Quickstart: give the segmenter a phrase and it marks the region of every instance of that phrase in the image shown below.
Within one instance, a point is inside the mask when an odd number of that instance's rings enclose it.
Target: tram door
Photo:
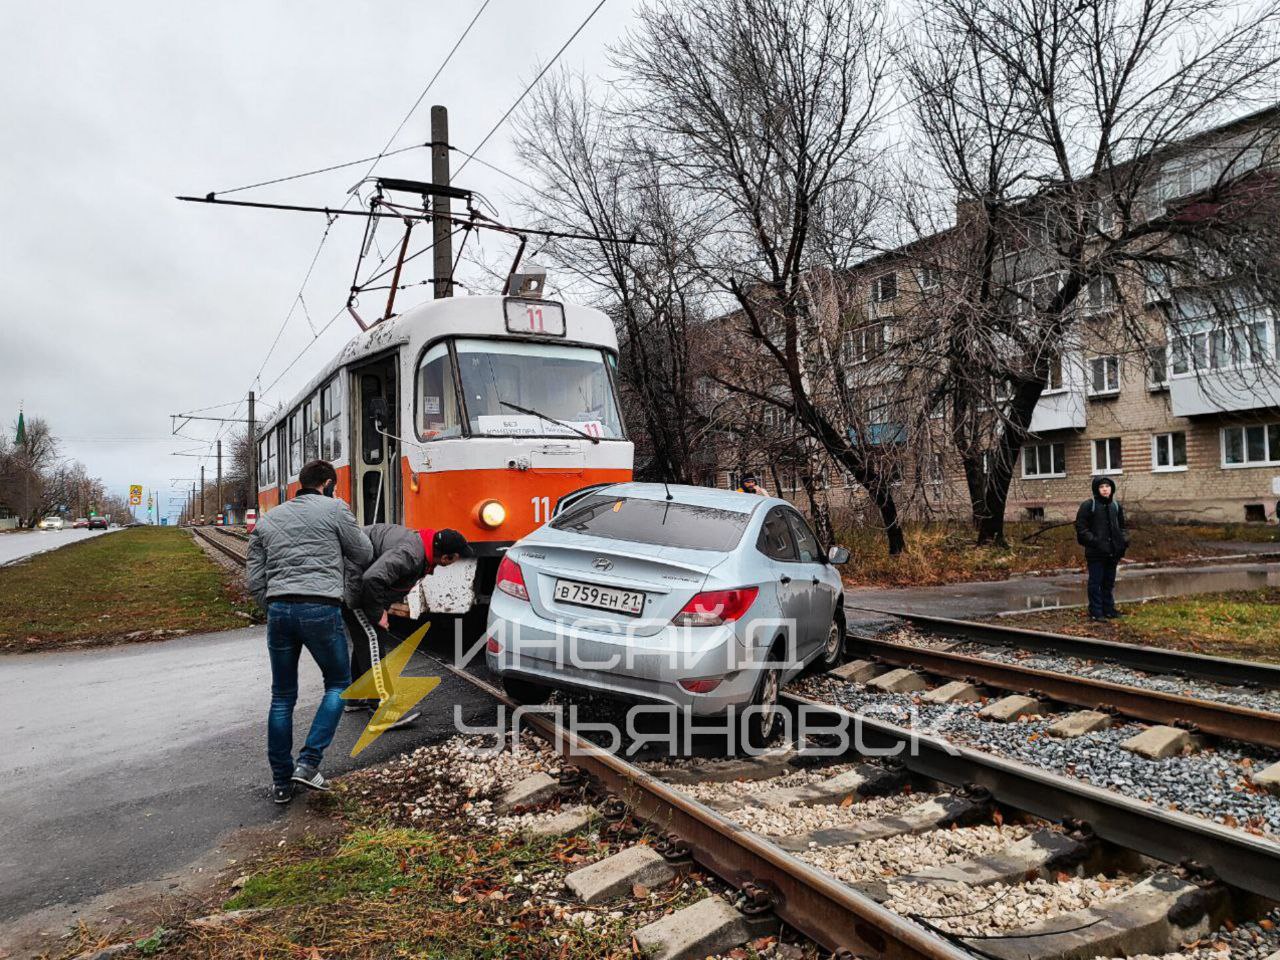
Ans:
[[[278,427],[275,440],[276,448],[276,465],[277,503],[282,505],[288,498],[287,491],[291,467],[289,460],[291,450],[288,440],[288,430],[289,418],[285,418]]]
[[[353,506],[362,525],[401,521],[399,450],[395,437],[400,436],[395,354],[353,369],[351,391],[355,432],[352,458]]]

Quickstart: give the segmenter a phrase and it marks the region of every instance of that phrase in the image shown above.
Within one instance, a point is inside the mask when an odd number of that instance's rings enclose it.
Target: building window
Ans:
[[[1046,385],[1043,392],[1047,393],[1060,391],[1064,390],[1063,361],[1062,355],[1054,353],[1049,359],[1049,367]]]
[[[894,300],[897,296],[897,272],[889,272],[878,277],[873,281],[872,298],[874,302],[881,303]]]
[[[852,364],[863,363],[883,353],[887,336],[887,324],[882,321],[861,326],[848,332],[845,338],[845,362]]]
[[[1023,448],[1023,478],[1057,478],[1066,476],[1065,461],[1065,442],[1028,445]]]
[[[929,265],[918,268],[917,273],[917,279],[919,287],[922,291],[937,291],[941,286],[941,272],[940,267]]]
[[[945,479],[945,461],[944,454],[940,453],[934,453],[930,459],[927,482],[934,485],[941,485]]]
[[[1167,348],[1163,345],[1159,345],[1148,348],[1147,353],[1147,385],[1149,390],[1156,391],[1167,389],[1169,384],[1168,375]]]
[[[1111,355],[1092,358],[1090,364],[1089,396],[1104,396],[1116,394],[1119,390],[1119,356]]]
[[[1093,464],[1093,471],[1094,475],[1103,474],[1118,474],[1122,472],[1122,447],[1121,438],[1111,438],[1097,439],[1092,442]]]
[[[1214,320],[1215,308],[1211,305],[1179,300],[1179,313],[1200,315],[1178,321],[1174,328],[1176,337],[1171,367],[1174,374],[1185,374],[1199,370],[1218,370],[1269,362],[1276,357],[1280,341],[1280,318],[1273,318],[1265,307],[1241,304],[1235,307],[1231,321],[1226,323]]]
[[[1276,464],[1280,463],[1280,423],[1256,425],[1221,428],[1222,462],[1224,467],[1237,467]]]
[[[1115,306],[1116,302],[1115,284],[1112,277],[1106,274],[1091,277],[1088,281],[1083,292],[1083,305],[1086,313],[1091,314],[1103,312]]]
[[[1185,470],[1187,466],[1186,435],[1184,431],[1172,432],[1153,435],[1153,453],[1152,468],[1153,472],[1169,472]]]

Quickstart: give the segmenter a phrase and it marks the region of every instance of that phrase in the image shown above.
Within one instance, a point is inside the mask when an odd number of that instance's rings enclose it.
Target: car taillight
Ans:
[[[509,558],[504,556],[497,571],[496,585],[499,590],[511,596],[528,601],[529,597],[522,571],[518,563]]]
[[[716,626],[741,619],[758,595],[758,587],[744,587],[734,589],[707,591],[696,594],[673,619],[672,623],[683,626]]]
[[[719,686],[723,678],[703,678],[691,679],[682,679],[678,681],[679,685],[686,690],[692,693],[707,693],[712,691]]]

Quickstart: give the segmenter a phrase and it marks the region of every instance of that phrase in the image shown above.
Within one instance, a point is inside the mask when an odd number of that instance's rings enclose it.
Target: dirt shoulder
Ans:
[[[210,632],[240,627],[252,623],[257,609],[244,591],[241,579],[202,552],[187,531],[157,527],[138,527],[79,542],[0,568],[0,652],[13,653],[163,639],[187,633]]]
[[[1207,594],[1120,604],[1123,618],[1102,623],[1088,620],[1085,611],[1077,609],[1053,610],[1002,618],[995,622],[1003,624],[1225,657],[1274,662],[1280,662],[1280,588],[1269,587],[1262,590]]]

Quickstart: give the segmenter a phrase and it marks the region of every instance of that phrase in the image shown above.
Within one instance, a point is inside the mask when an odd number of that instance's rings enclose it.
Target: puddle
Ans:
[[[1231,591],[1256,590],[1268,587],[1280,587],[1280,565],[1242,565],[1238,567],[1198,570],[1138,572],[1117,578],[1115,594],[1117,601],[1136,601],[1167,597]],[[1083,573],[1077,584],[1056,583],[1048,589],[1038,589],[1038,585],[1026,583],[1019,584],[1024,590],[1014,588],[1007,591],[1008,607],[1000,615],[1015,615],[1022,612],[1087,606],[1087,589]]]

